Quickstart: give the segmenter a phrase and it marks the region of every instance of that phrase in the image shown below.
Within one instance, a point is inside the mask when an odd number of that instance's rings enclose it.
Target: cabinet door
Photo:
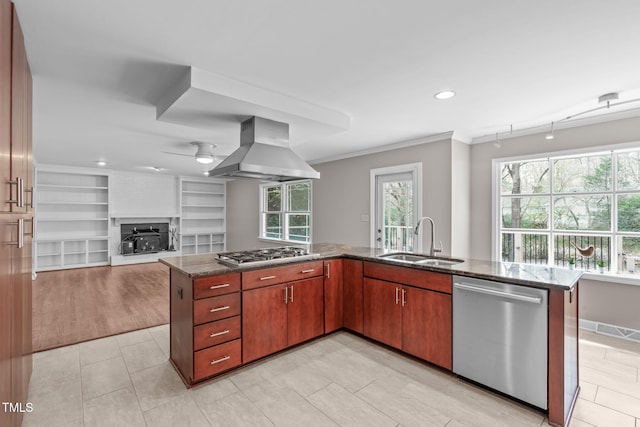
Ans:
[[[287,347],[287,305],[285,299],[287,286],[277,285],[275,286],[242,292],[242,317],[243,363],[249,362]]]
[[[11,204],[6,202],[11,198],[12,188],[8,182],[12,180],[11,169],[11,75],[12,18],[12,5],[10,1],[6,0],[0,0],[0,175],[0,212],[11,212]]]
[[[24,182],[26,175],[27,154],[28,148],[26,145],[25,130],[25,119],[26,86],[27,82],[26,75],[26,54],[24,46],[24,40],[22,31],[14,8],[13,15],[12,65],[11,82],[11,175],[12,180],[19,178]],[[20,184],[20,194],[18,194],[18,186],[14,184],[12,187],[12,200],[16,200],[20,197],[24,202],[24,185]],[[11,210],[15,212],[27,212],[23,202],[23,206],[12,204]]]
[[[333,260],[325,261],[324,266],[325,270],[324,285],[324,324],[325,334],[341,328],[343,325],[343,270],[342,272],[343,261],[339,259]]]
[[[343,259],[343,319],[344,327],[359,333],[363,333],[363,265],[362,261],[349,259]]]
[[[451,295],[408,287],[404,287],[402,326],[402,350],[408,353],[448,369],[452,369],[452,324]]]
[[[398,284],[368,278],[364,278],[364,335],[373,339],[397,348],[401,348],[402,342],[402,306],[400,303],[400,299],[402,287]]]
[[[316,278],[289,283],[288,301],[288,318],[287,345],[291,346],[318,336],[322,335],[324,331],[324,312],[323,289],[323,277]]]
[[[10,224],[15,221],[15,217],[4,215],[0,215],[0,402],[13,402],[11,377],[13,348],[12,347],[12,319],[13,315],[12,302],[12,257],[15,253],[15,249],[4,242],[9,242],[16,241],[17,237],[17,227]],[[0,409],[0,426],[11,426],[12,413]]]

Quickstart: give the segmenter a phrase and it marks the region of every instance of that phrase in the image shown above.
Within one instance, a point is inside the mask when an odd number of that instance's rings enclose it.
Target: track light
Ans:
[[[498,138],[498,133],[496,133],[496,135],[494,145],[497,148],[501,148],[501,142]]]
[[[550,140],[554,139],[554,123],[552,120],[551,124],[550,133],[546,134],[545,139]]]

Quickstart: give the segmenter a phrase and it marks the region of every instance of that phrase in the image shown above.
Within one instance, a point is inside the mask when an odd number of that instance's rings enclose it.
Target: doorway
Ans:
[[[413,231],[417,221],[421,216],[422,205],[421,201],[422,163],[415,163],[371,170],[371,211],[374,217],[371,223],[371,246],[386,251],[400,251],[417,252],[421,251],[421,240],[415,238]]]

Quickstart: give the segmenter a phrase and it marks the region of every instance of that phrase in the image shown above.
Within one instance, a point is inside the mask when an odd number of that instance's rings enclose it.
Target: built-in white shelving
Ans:
[[[202,180],[183,178],[180,181],[180,204],[181,208],[180,227],[180,239],[181,251],[183,255],[217,252],[225,250],[226,210],[226,182],[212,179]]]
[[[108,265],[109,259],[109,176],[100,174],[63,172],[55,170],[38,169],[36,176],[36,210],[35,263],[36,271],[50,270],[99,265]]]

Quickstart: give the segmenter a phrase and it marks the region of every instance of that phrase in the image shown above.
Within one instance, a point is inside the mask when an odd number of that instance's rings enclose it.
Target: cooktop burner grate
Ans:
[[[307,249],[303,247],[291,246],[267,248],[246,251],[226,252],[218,253],[218,258],[221,262],[236,266],[238,265],[262,263],[268,263],[279,260],[284,261],[290,258],[303,259],[309,259],[318,257],[318,254],[309,253]]]

